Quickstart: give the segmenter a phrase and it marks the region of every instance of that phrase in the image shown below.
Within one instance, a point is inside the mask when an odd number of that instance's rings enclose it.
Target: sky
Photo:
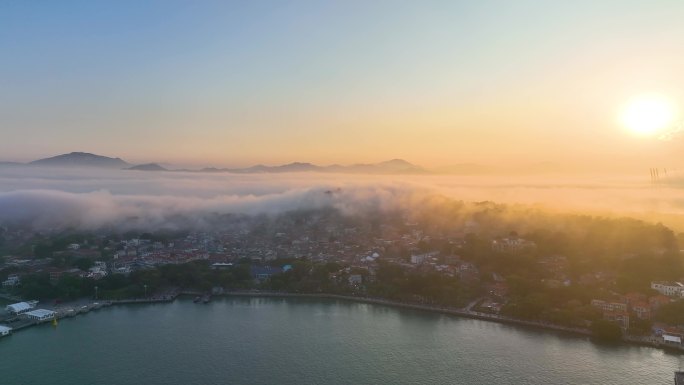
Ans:
[[[242,166],[306,161],[320,164],[376,162],[398,157],[435,170],[463,163],[498,164],[552,162],[585,169],[595,167],[624,171],[662,167],[674,169],[684,166],[684,138],[635,135],[620,124],[619,111],[633,97],[646,93],[664,94],[675,106],[684,106],[684,2],[678,0],[528,1],[194,1],[4,1],[0,2],[0,160],[24,161],[74,151],[91,152],[141,163],[153,161],[183,165]]]

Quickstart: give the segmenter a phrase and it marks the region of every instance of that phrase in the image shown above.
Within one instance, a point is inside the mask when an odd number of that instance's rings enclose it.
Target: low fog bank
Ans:
[[[439,215],[439,205],[447,205],[453,200],[468,202],[490,201],[527,209],[612,216],[629,216],[663,223],[679,231],[684,231],[684,177],[672,173],[654,185],[648,177],[610,177],[591,176],[566,178],[546,176],[524,177],[436,176],[379,176],[302,173],[282,174],[209,174],[185,172],[169,173],[119,170],[67,169],[20,169],[0,167],[0,224],[29,225],[39,229],[56,229],[63,228],[92,229],[111,227],[123,230],[134,228],[148,229],[211,226],[211,216],[227,214],[275,214],[296,210],[332,207],[346,214],[379,212],[398,209],[418,213],[428,211]]]

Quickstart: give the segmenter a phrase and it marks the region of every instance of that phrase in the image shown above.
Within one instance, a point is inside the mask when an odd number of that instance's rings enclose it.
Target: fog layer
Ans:
[[[684,229],[684,178],[672,172],[653,185],[647,173],[644,178],[632,177],[603,178],[599,176],[564,178],[552,177],[398,176],[339,175],[307,173],[279,174],[248,174],[172,172],[152,172],[121,170],[55,169],[5,167],[0,169],[0,224],[25,224],[44,229],[71,227],[82,229],[93,229],[105,226],[157,228],[167,226],[171,218],[183,217],[189,226],[201,225],[205,216],[215,214],[270,214],[299,209],[333,207],[348,213],[399,208],[414,211],[448,198],[468,202],[485,201],[527,205],[550,210],[605,215],[631,216],[664,223],[679,230]]]

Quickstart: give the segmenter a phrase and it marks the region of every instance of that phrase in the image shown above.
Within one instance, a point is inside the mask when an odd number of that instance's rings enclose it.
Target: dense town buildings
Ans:
[[[0,272],[4,291],[19,292],[24,277],[44,273],[53,285],[71,278],[99,281],[117,275],[128,277],[136,272],[199,262],[218,272],[231,272],[239,266],[248,266],[246,273],[254,285],[268,287],[273,278],[297,269],[295,261],[338,266],[324,277],[345,293],[357,295],[377,294],[387,283],[387,271],[404,275],[392,285],[408,285],[397,289],[404,291],[432,284],[441,286],[415,293],[404,293],[402,300],[432,304],[442,301],[463,305],[466,301],[472,309],[486,313],[566,323],[574,327],[586,327],[594,319],[605,319],[618,325],[625,331],[648,328],[648,324],[655,322],[659,311],[681,298],[684,287],[677,282],[655,281],[630,292],[620,288],[621,273],[604,264],[593,266],[590,261],[577,268],[576,256],[567,255],[553,243],[538,244],[538,238],[510,233],[493,232],[474,221],[452,227],[438,227],[396,215],[373,219],[348,217],[323,210],[270,217],[233,217],[214,228],[205,230],[113,233],[105,231],[82,234],[63,233],[31,235],[28,231],[4,229],[5,243],[8,235],[15,250],[31,250],[2,257]],[[212,293],[224,292],[225,287],[213,286]],[[420,281],[421,277],[429,277],[429,281]]]

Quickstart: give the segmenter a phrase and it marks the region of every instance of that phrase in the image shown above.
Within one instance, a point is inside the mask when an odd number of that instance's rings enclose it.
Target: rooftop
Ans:
[[[25,311],[34,307],[30,303],[26,302],[18,302],[20,303],[16,303],[8,305],[7,305],[6,309],[9,311],[14,312],[16,313]]]
[[[42,318],[52,316],[56,313],[55,312],[50,310],[44,309],[35,309],[37,310],[30,311],[24,314],[30,316]]]
[[[666,286],[683,287],[684,287],[684,284],[680,283],[681,282],[663,281],[655,281],[651,283],[654,284],[658,284]]]

